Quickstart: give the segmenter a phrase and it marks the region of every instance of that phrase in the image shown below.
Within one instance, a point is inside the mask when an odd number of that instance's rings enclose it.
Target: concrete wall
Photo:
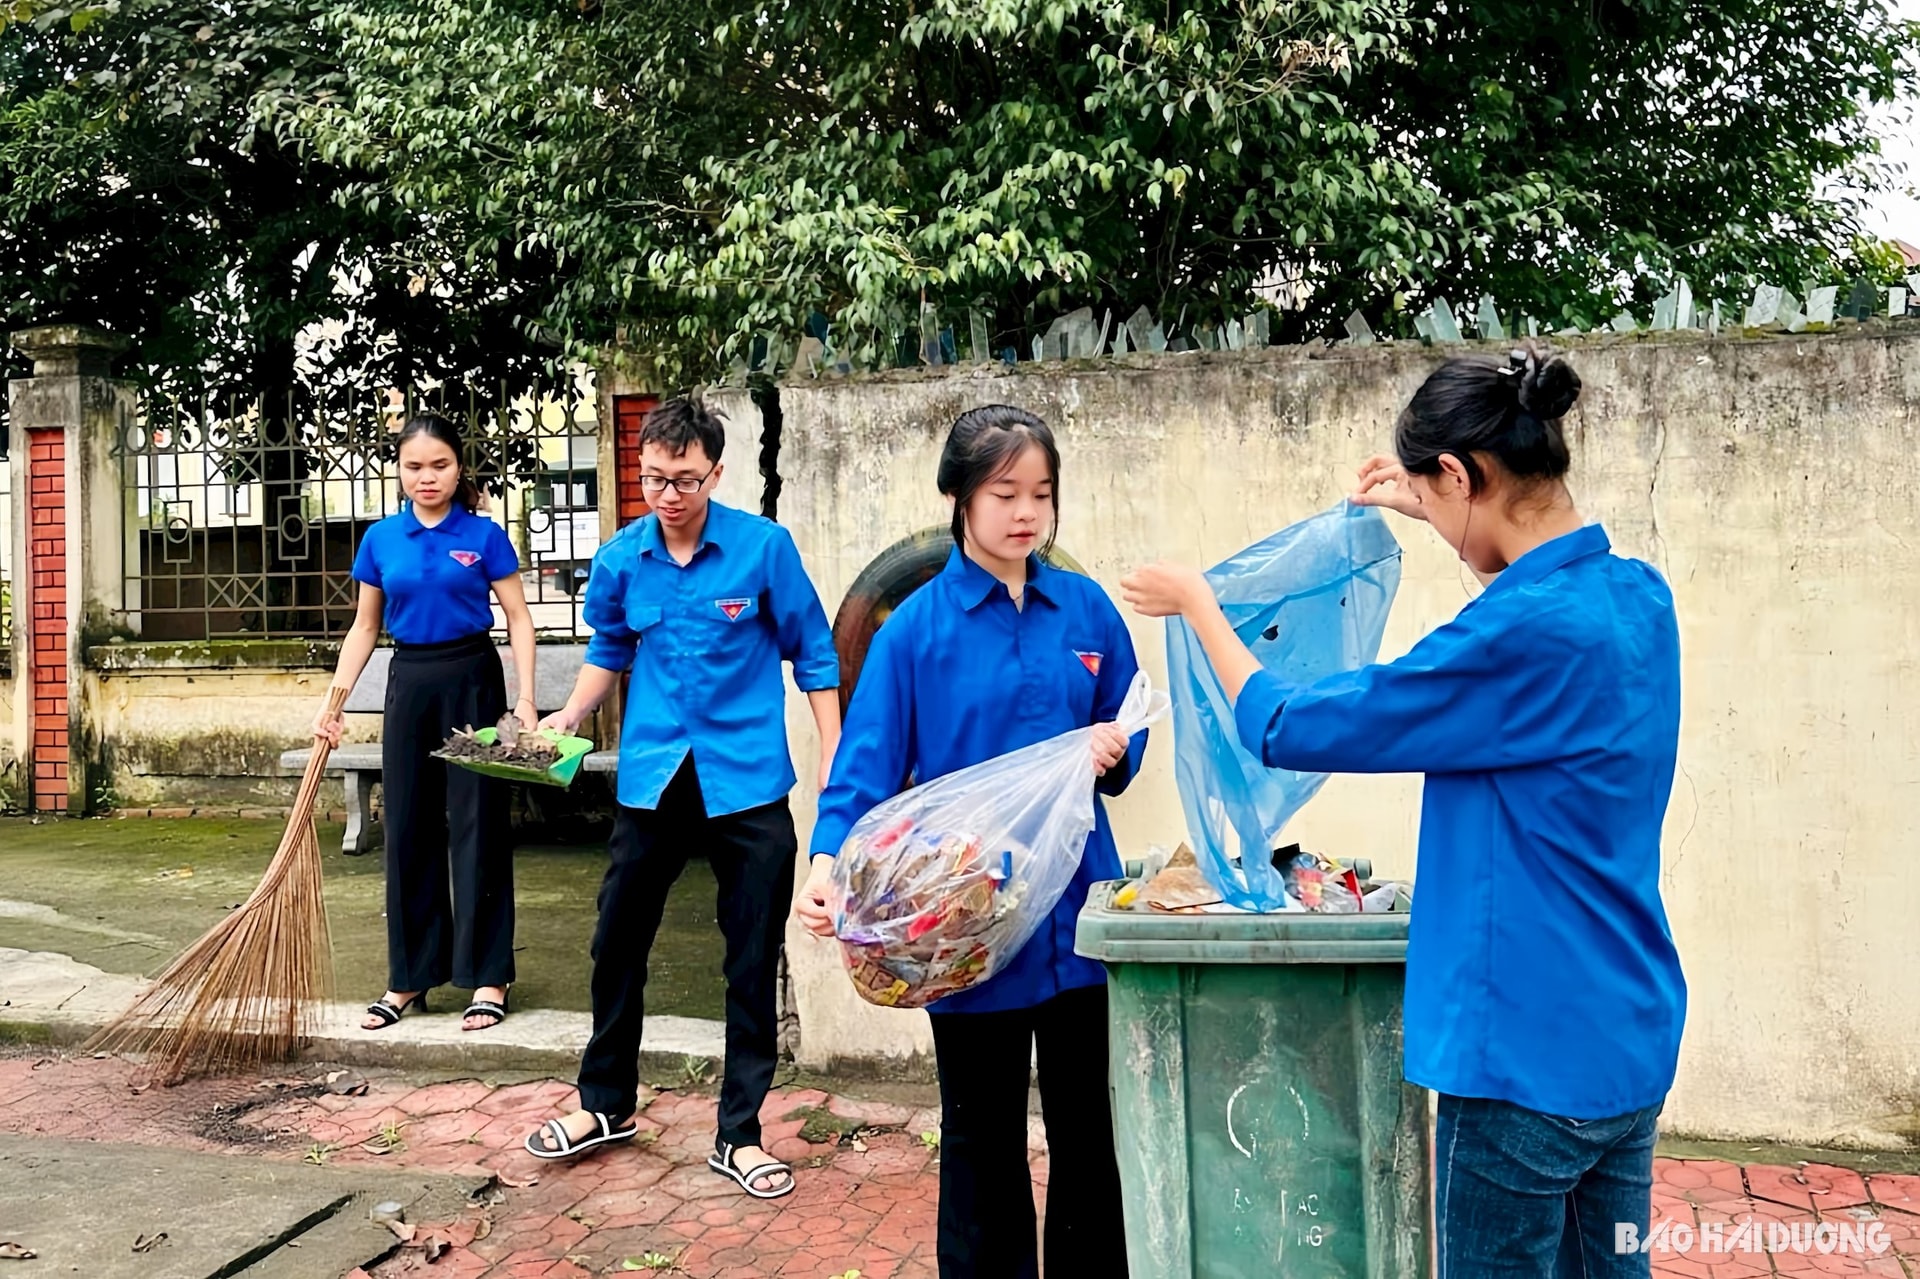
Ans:
[[[15,745],[15,682],[11,674],[0,674],[0,812],[25,804],[26,787],[25,780],[20,774],[17,751]]]
[[[1686,654],[1682,768],[1669,811],[1663,885],[1693,994],[1680,1076],[1666,1115],[1670,1129],[1695,1136],[1888,1146],[1920,1140],[1920,845],[1909,816],[1920,801],[1920,740],[1908,718],[1920,698],[1920,526],[1911,479],[1920,414],[1920,334],[1910,328],[1799,338],[1614,340],[1573,351],[1587,389],[1572,420],[1575,492],[1586,515],[1607,525],[1619,551],[1660,565],[1675,586]],[[1039,411],[1058,431],[1064,456],[1062,546],[1112,591],[1127,567],[1160,555],[1207,564],[1340,498],[1363,457],[1388,447],[1394,415],[1440,354],[1401,346],[1127,358],[1126,362],[900,374],[784,387],[780,520],[792,528],[831,613],[863,566],[896,538],[946,520],[932,477],[945,429],[964,407],[1003,400]],[[907,1068],[930,1051],[923,1014],[876,1010],[857,1001],[827,942],[790,933],[805,1065],[825,1067],[851,1055]],[[1389,875],[1414,875],[1418,778],[1336,778],[1290,831],[1313,848],[1370,858]],[[1382,656],[1393,657],[1472,598],[1475,582],[1425,527],[1396,520],[1407,563]],[[1111,808],[1123,850],[1179,841],[1183,827],[1163,732],[1135,786]],[[1162,629],[1142,622],[1133,631],[1147,669],[1164,678]],[[802,778],[812,775],[812,731],[797,699],[791,716]],[[813,796],[803,783],[795,804],[810,823]]]
[[[277,761],[282,751],[309,744],[311,719],[323,700],[332,672],[332,644],[311,653],[303,642],[101,646],[91,649],[83,686],[90,716],[100,727],[106,770],[95,782],[110,792],[114,805],[123,809],[233,807],[282,808],[291,801],[299,777],[283,775]],[[348,715],[348,741],[379,740],[379,716]],[[332,785],[322,807],[339,808],[338,785]]]

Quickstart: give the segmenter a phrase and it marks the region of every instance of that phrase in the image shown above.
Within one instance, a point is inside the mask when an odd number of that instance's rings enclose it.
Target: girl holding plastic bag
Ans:
[[[1397,459],[1377,458],[1363,469],[1357,500],[1428,521],[1488,586],[1456,616],[1398,660],[1291,687],[1266,671],[1235,635],[1198,572],[1159,564],[1124,580],[1126,599],[1147,616],[1185,616],[1227,689],[1240,739],[1269,766],[1329,773],[1426,773],[1405,1005],[1406,1078],[1440,1093],[1436,1193],[1440,1279],[1648,1276],[1649,1254],[1616,1249],[1615,1224],[1648,1222],[1655,1122],[1675,1076],[1686,987],[1659,892],[1661,829],[1675,770],[1679,721],[1679,646],[1671,590],[1650,565],[1613,555],[1605,532],[1582,521],[1565,484],[1570,455],[1561,425],[1581,386],[1569,364],[1525,349],[1503,362],[1450,359],[1417,390],[1396,428]]]
[[[1139,767],[1147,733],[1128,736],[1114,724],[1138,669],[1128,630],[1109,597],[1087,578],[1044,564],[1058,513],[1059,455],[1050,429],[1030,412],[991,405],[959,416],[942,453],[937,486],[953,503],[954,550],[944,571],[902,603],[875,636],[855,691],[813,835],[813,867],[796,909],[802,924],[819,936],[833,936],[834,858],[862,815],[905,788],[1089,726],[1098,792],[1118,795]],[[1027,1097],[1034,1050],[1051,1162],[1045,1245],[1048,1274],[1126,1275],[1126,1264],[1108,1087],[1106,994],[1104,968],[1073,953],[1076,920],[1092,883],[1121,876],[1121,866],[1104,809],[1095,799],[1093,831],[1071,882],[1037,930],[993,975],[930,1005],[943,1114],[938,1250],[941,1279],[1013,1279],[1037,1275],[1035,1215],[1027,1157]]]

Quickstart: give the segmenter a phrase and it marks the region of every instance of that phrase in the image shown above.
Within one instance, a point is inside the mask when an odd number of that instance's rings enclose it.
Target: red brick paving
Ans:
[[[114,1059],[0,1057],[0,1131],[153,1144],[287,1160],[323,1153],[330,1165],[374,1163],[498,1178],[493,1204],[472,1207],[453,1222],[416,1222],[420,1235],[449,1245],[429,1269],[420,1249],[404,1249],[352,1279],[390,1279],[415,1274],[454,1279],[574,1279],[626,1271],[650,1254],[670,1257],[679,1279],[838,1279],[855,1270],[862,1279],[932,1279],[938,1157],[917,1136],[935,1123],[934,1113],[792,1089],[776,1090],[762,1114],[768,1146],[796,1163],[798,1190],[780,1201],[752,1201],[704,1166],[712,1141],[714,1100],[696,1093],[662,1092],[644,1110],[641,1140],[563,1166],[535,1160],[520,1147],[526,1133],[574,1099],[572,1086],[552,1080],[495,1087],[472,1079],[419,1086],[376,1078],[362,1097],[287,1097],[286,1087],[303,1079],[200,1081],[177,1089],[136,1091],[133,1067]],[[1690,1231],[1689,1247],[1653,1252],[1654,1274],[1666,1279],[1733,1279],[1836,1275],[1920,1279],[1920,1176],[1861,1174],[1825,1165],[1787,1167],[1662,1158],[1655,1165],[1654,1214],[1676,1245]],[[1889,1247],[1878,1256],[1819,1252],[1807,1233],[1819,1225],[1878,1230]],[[856,1147],[806,1141],[804,1112],[820,1106],[841,1118],[879,1127]],[[1725,1241],[1750,1220],[1762,1250],[1704,1250],[1702,1228],[1718,1225]],[[391,1124],[404,1146],[383,1156],[366,1148]],[[1798,1250],[1764,1251],[1769,1228],[1790,1239],[1799,1227]],[[1035,1157],[1035,1189],[1044,1196],[1045,1157]],[[225,1124],[207,1123],[221,1105],[230,1109]]]
[[[268,1081],[222,1080],[135,1092],[135,1068],[116,1059],[0,1057],[0,1131],[140,1143],[297,1161],[322,1148],[328,1165],[379,1164],[498,1178],[497,1204],[471,1208],[454,1222],[417,1222],[420,1238],[437,1237],[451,1246],[428,1268],[423,1251],[405,1248],[371,1269],[371,1279],[418,1273],[457,1279],[556,1279],[614,1273],[652,1253],[672,1258],[678,1279],[757,1279],[762,1276],[840,1276],[857,1269],[862,1279],[932,1279],[937,1157],[917,1135],[937,1124],[934,1114],[878,1103],[854,1102],[811,1090],[777,1089],[763,1111],[765,1142],[796,1165],[797,1191],[779,1201],[753,1201],[704,1165],[712,1149],[715,1102],[711,1096],[667,1091],[656,1096],[640,1118],[641,1139],[564,1165],[536,1160],[521,1147],[527,1132],[575,1101],[574,1088],[557,1080],[493,1087],[471,1079],[419,1087],[397,1080],[373,1079],[363,1097],[284,1097]],[[866,1134],[860,1148],[804,1140],[805,1111],[818,1106],[861,1123],[898,1130]],[[261,1102],[220,1132],[206,1123],[215,1108]],[[384,1155],[368,1149],[391,1124],[404,1147]]]

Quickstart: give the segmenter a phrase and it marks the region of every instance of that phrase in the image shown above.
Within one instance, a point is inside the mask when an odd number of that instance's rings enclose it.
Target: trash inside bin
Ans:
[[[1160,1279],[1422,1279],[1429,1274],[1430,1144],[1426,1093],[1403,1082],[1401,1005],[1409,914],[1177,913],[1113,906],[1117,883],[1096,886],[1080,918],[1076,950],[1108,966],[1113,1099],[1130,1271]]]

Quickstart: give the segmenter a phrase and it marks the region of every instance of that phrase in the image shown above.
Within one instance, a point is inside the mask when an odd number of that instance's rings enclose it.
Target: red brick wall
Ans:
[[[658,397],[646,395],[615,396],[613,401],[616,433],[616,489],[618,504],[618,525],[623,526],[646,515],[649,509],[640,485],[640,434],[645,414],[658,405]]]
[[[45,812],[65,812],[68,807],[68,721],[67,612],[64,430],[56,428],[29,431],[29,553],[32,601],[30,666],[33,703],[32,782],[33,809]]]

